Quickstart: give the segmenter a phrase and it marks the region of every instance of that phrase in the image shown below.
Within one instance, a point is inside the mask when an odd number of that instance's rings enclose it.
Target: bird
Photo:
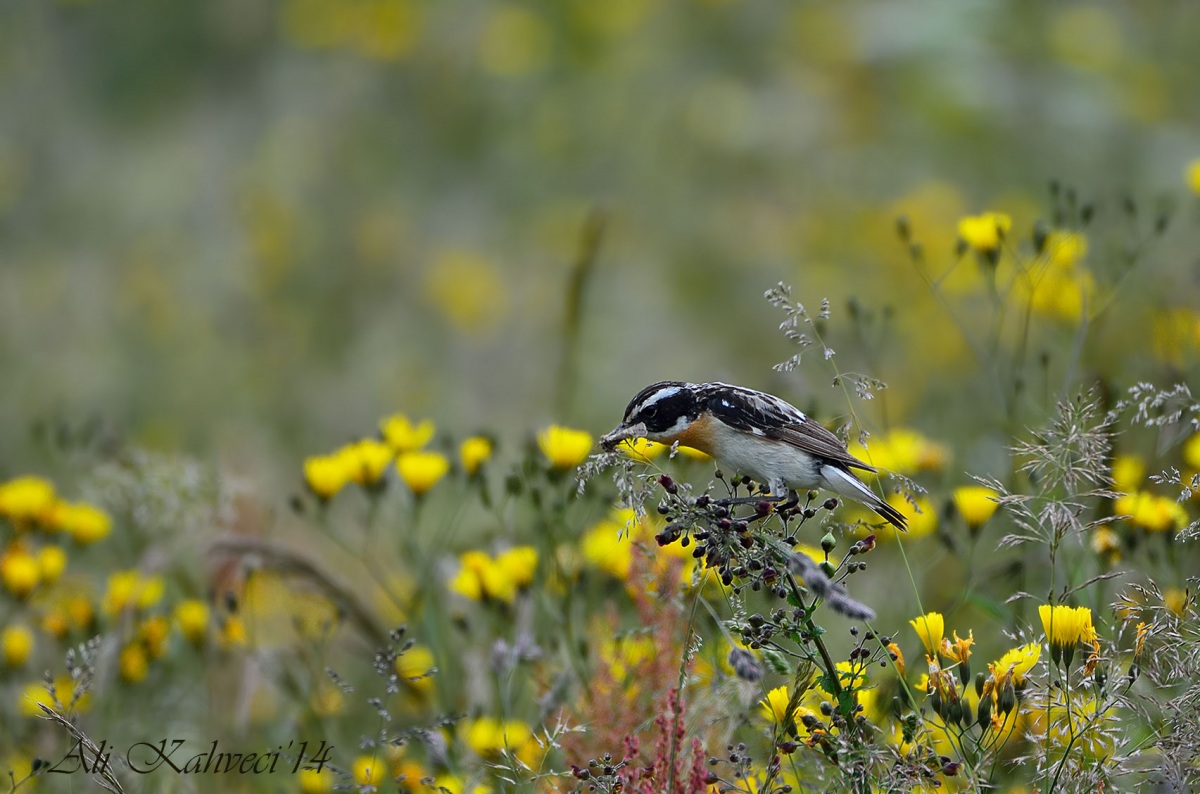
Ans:
[[[698,383],[663,381],[646,386],[630,400],[620,424],[599,440],[608,451],[625,439],[644,438],[664,444],[680,443],[707,453],[721,465],[767,486],[772,499],[787,499],[793,491],[823,488],[868,507],[902,532],[907,530],[907,518],[868,487],[851,469],[877,473],[875,468],[853,456],[834,433],[781,398],[756,390],[720,382]]]

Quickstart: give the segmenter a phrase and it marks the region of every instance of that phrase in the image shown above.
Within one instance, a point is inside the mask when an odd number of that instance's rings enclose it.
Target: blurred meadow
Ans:
[[[1189,2],[895,2],[316,0],[9,0],[0,11],[0,762],[21,790],[216,791],[662,791],[1191,790],[1200,785],[1200,633],[1194,606],[1200,458],[1200,49],[1200,16]],[[661,379],[729,381],[780,395],[841,433],[854,453],[884,470],[877,485],[913,524],[899,541],[870,515],[804,495],[792,512],[715,504],[752,487],[686,449],[603,455],[594,446],[641,387]],[[209,750],[281,754],[276,773],[150,769],[131,747],[185,739],[176,761]],[[788,567],[787,541],[879,615],[868,622],[833,610],[813,573]],[[113,768],[46,771],[106,741]],[[319,770],[298,771],[322,742],[333,748]]]

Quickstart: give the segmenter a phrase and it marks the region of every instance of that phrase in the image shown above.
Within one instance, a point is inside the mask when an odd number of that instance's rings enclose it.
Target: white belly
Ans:
[[[750,477],[775,489],[779,484],[799,491],[821,487],[822,483],[818,465],[813,457],[791,445],[758,437],[716,423],[712,437],[712,455],[722,467]]]

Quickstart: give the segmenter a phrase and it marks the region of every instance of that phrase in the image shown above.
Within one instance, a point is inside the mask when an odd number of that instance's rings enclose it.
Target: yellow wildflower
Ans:
[[[149,669],[147,654],[142,645],[137,643],[131,643],[123,648],[119,656],[119,668],[122,678],[129,683],[139,683],[147,677]]]
[[[61,547],[54,545],[47,545],[39,549],[37,557],[41,581],[47,584],[52,584],[58,580],[65,569],[67,564],[67,554]]]
[[[1122,493],[1132,493],[1137,491],[1145,476],[1146,470],[1146,463],[1140,456],[1123,454],[1115,456],[1112,463],[1111,476],[1114,489]]]
[[[921,640],[928,655],[935,657],[941,647],[944,631],[944,619],[942,614],[937,612],[930,612],[909,621]]]
[[[24,716],[45,717],[38,705],[44,705],[52,709],[58,709],[44,679],[26,684],[21,691],[20,704],[19,709]],[[69,708],[73,699],[74,683],[70,676],[65,674],[60,674],[54,678],[53,684],[56,695],[61,704]],[[75,704],[79,711],[85,710],[90,701],[90,693],[85,695]]]
[[[381,420],[380,427],[385,441],[398,454],[408,453],[421,449],[433,438],[435,431],[434,423],[430,420],[424,420],[414,425],[405,414],[397,413]]]
[[[537,443],[554,470],[563,471],[575,468],[586,459],[593,445],[593,438],[588,432],[556,425],[552,425],[538,434]]]
[[[401,477],[415,494],[419,496],[424,494],[446,475],[450,467],[450,461],[442,453],[422,451],[413,451],[400,454],[396,461],[396,467]]]
[[[1200,432],[1189,438],[1183,446],[1182,454],[1184,460],[1191,469],[1200,469]]]
[[[795,713],[787,711],[790,700],[790,696],[787,686],[779,686],[769,691],[764,699],[760,700],[760,710],[765,718],[777,724],[785,723],[788,718]]]
[[[1152,532],[1163,532],[1182,527],[1188,524],[1187,511],[1175,500],[1166,496],[1141,491],[1123,495],[1117,499],[1114,508],[1116,513],[1127,518],[1135,525]]]
[[[388,465],[395,456],[390,445],[376,439],[367,438],[348,445],[339,452],[338,456],[345,456],[345,466],[351,480],[364,487],[375,485],[381,480]]]
[[[1191,603],[1190,593],[1187,589],[1176,587],[1170,587],[1165,590],[1163,594],[1164,604],[1171,613],[1180,618],[1183,618],[1190,607]]]
[[[989,669],[997,680],[1001,682],[1006,678],[1010,678],[1016,686],[1020,686],[1024,684],[1026,676],[1030,673],[1040,657],[1041,645],[1037,642],[1032,642],[1026,645],[1009,650],[996,662],[989,665]]]
[[[207,636],[210,614],[209,606],[205,601],[198,599],[186,599],[177,604],[174,611],[174,620],[180,631],[187,640],[194,645],[202,645]]]
[[[580,549],[583,557],[591,565],[623,581],[628,578],[632,563],[632,534],[641,532],[641,525],[637,523],[634,511],[629,509],[615,510],[611,516],[600,521],[585,533],[581,541]]]
[[[622,440],[616,447],[635,461],[646,463],[659,456],[670,447],[666,445],[643,438]]]
[[[517,720],[508,720],[502,721],[486,716],[466,721],[463,727],[463,740],[476,754],[484,758],[493,758],[506,748],[515,753],[517,757],[531,767],[536,767],[541,751],[530,727],[524,722]]]
[[[914,496],[915,506],[901,494],[893,492],[888,495],[886,501],[907,518],[908,526],[908,531],[905,537],[914,540],[921,538],[933,533],[936,529],[938,524],[938,517],[932,502],[925,496]],[[880,537],[895,537],[897,533],[890,523],[880,529],[875,530],[875,534]]]
[[[329,680],[319,682],[309,696],[309,704],[312,711],[317,717],[326,718],[336,716],[343,712],[345,704],[345,699],[341,689]]]
[[[85,503],[60,503],[54,510],[54,519],[56,526],[69,534],[75,542],[85,546],[105,539],[111,532],[111,519],[105,511],[91,504]]]
[[[301,794],[326,794],[332,791],[335,782],[334,773],[326,767],[319,770],[314,768],[301,769],[297,775],[297,780]]]
[[[494,563],[513,583],[518,589],[526,587],[532,583],[537,566],[538,558],[536,549],[531,546],[518,546],[507,550],[495,557]]]
[[[1110,526],[1100,526],[1093,531],[1090,542],[1091,549],[1108,565],[1115,565],[1122,557],[1120,537]]]
[[[304,476],[306,485],[319,499],[328,500],[334,496],[351,481],[353,474],[351,462],[345,454],[312,456],[304,460]]]
[[[11,594],[19,599],[27,598],[39,584],[41,577],[41,569],[37,559],[23,548],[18,546],[13,546],[8,549],[0,559],[0,580]]]
[[[394,665],[397,674],[403,683],[421,692],[427,691],[432,688],[434,681],[430,674],[435,668],[435,659],[431,650],[425,646],[417,644],[410,647],[396,658]]]
[[[1010,231],[1012,224],[1011,217],[1004,213],[986,212],[976,216],[966,216],[958,222],[958,235],[961,242],[972,249],[985,254],[995,251]]]
[[[221,647],[227,650],[247,645],[249,641],[247,627],[241,617],[237,615],[228,615],[222,622],[218,636]]]
[[[108,579],[107,589],[102,601],[102,610],[109,615],[115,615],[129,608],[144,610],[154,605],[162,598],[166,586],[161,576],[144,576],[135,569],[112,573]]]
[[[55,503],[54,487],[50,482],[42,478],[33,476],[23,476],[0,484],[0,516],[7,517],[19,530],[34,522],[44,522],[49,515]]]
[[[151,659],[159,659],[167,654],[170,625],[166,617],[159,615],[155,615],[145,619],[137,628],[137,637]]]
[[[906,675],[905,659],[902,651],[897,643],[893,642],[887,646],[890,653],[895,656],[894,663],[900,679],[904,679]]]
[[[507,569],[501,566],[487,553],[475,549],[463,553],[460,557],[460,568],[449,584],[450,590],[472,600],[481,600],[486,598],[511,604],[515,600],[518,584]],[[519,560],[508,560],[506,564],[515,565]]]
[[[1191,161],[1188,165],[1185,171],[1185,175],[1186,183],[1193,193],[1200,196],[1200,157]]]
[[[961,665],[967,664],[971,655],[970,647],[974,642],[972,629],[969,633],[968,638],[964,639],[959,638],[956,629],[953,633],[953,643],[949,639],[943,638],[940,645],[940,651],[942,656]]]
[[[1080,641],[1089,642],[1096,638],[1096,633],[1092,625],[1091,612],[1090,608],[1048,604],[1039,606],[1039,612],[1046,635],[1051,645],[1052,657],[1055,664],[1062,662],[1064,666],[1070,666],[1075,647]]]
[[[493,444],[488,438],[480,436],[473,436],[466,439],[460,444],[459,453],[464,472],[470,477],[475,477],[483,465],[491,458],[493,451]]]
[[[973,485],[956,488],[953,492],[953,501],[958,511],[970,528],[977,529],[987,522],[995,512],[998,506],[996,500],[998,493],[992,489],[984,486]]]
[[[33,651],[35,640],[32,630],[21,624],[7,626],[0,634],[0,655],[7,667],[18,667],[24,665]]]
[[[383,784],[387,775],[387,763],[379,756],[361,755],[354,760],[352,767],[352,776],[355,784],[362,787],[369,786],[377,788]]]
[[[871,438],[867,447],[855,441],[850,445],[851,453],[879,469],[906,475],[910,475],[923,471],[937,471],[945,467],[949,454],[945,446],[910,428],[895,428],[887,433]]]

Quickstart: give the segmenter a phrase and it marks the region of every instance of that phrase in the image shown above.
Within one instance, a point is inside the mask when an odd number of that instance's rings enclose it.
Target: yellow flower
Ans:
[[[623,581],[628,578],[632,563],[632,535],[640,530],[640,525],[636,521],[634,511],[630,509],[615,510],[612,516],[602,520],[585,533],[581,541],[581,553],[585,560],[594,567],[606,572],[615,578]]]
[[[953,661],[959,664],[966,664],[969,660],[971,653],[970,646],[974,643],[973,636],[973,629],[969,633],[969,637],[965,639],[960,639],[956,630],[953,633],[953,642],[947,639],[943,638],[940,645],[941,655],[945,658]]]
[[[397,413],[381,420],[380,428],[386,442],[398,454],[413,452],[422,448],[433,438],[435,431],[434,423],[430,420],[424,420],[414,425],[405,414]]]
[[[301,769],[298,773],[297,781],[302,794],[326,794],[332,791],[335,780],[333,773],[329,768],[325,767],[319,770],[314,768]]]
[[[1006,678],[1010,677],[1015,685],[1020,686],[1024,684],[1025,678],[1036,664],[1040,657],[1041,645],[1037,642],[1032,642],[1027,645],[1012,649],[1007,652],[996,662],[989,665],[989,669],[997,680],[1002,682]]]
[[[790,697],[787,686],[779,686],[769,691],[764,699],[760,700],[760,710],[765,718],[777,724],[783,724],[792,713],[788,711]]]
[[[503,750],[507,749],[515,753],[517,757],[531,767],[536,768],[541,752],[531,728],[524,722],[517,720],[508,720],[502,721],[486,716],[466,721],[463,727],[463,740],[476,754],[484,758],[493,758]]]
[[[1183,445],[1183,458],[1190,468],[1195,469],[1200,469],[1200,432],[1189,438],[1187,442]]]
[[[39,584],[41,576],[41,569],[37,559],[22,548],[13,546],[0,559],[0,580],[11,594],[19,599],[27,598]]]
[[[221,647],[227,650],[237,647],[247,646],[249,640],[248,633],[245,623],[239,615],[230,615],[225,617],[220,627],[218,638]]]
[[[137,632],[138,639],[151,659],[159,659],[167,654],[170,625],[165,616],[157,615],[145,619],[138,627]]]
[[[1188,165],[1185,172],[1186,182],[1193,193],[1200,196],[1200,157],[1191,161]]]
[[[894,642],[888,644],[887,648],[890,653],[895,656],[894,663],[899,676],[903,680],[906,676],[906,672],[905,659],[902,651],[898,644]]]
[[[502,565],[499,559],[494,560],[485,552],[473,550],[460,555],[460,568],[449,584],[450,590],[472,600],[481,600],[485,597],[510,604],[515,600],[517,589],[532,581],[532,570],[525,568],[530,562],[529,552],[533,552],[532,565],[536,567],[536,552],[530,547],[520,547],[529,551],[514,550],[516,554],[505,558]]]
[[[129,683],[139,683],[147,677],[149,668],[147,655],[145,650],[141,644],[133,643],[123,647],[119,657],[119,668],[122,678]]]
[[[496,557],[494,563],[519,589],[532,584],[537,567],[538,557],[536,549],[531,546],[518,546],[507,550]]]
[[[338,715],[343,712],[345,699],[341,689],[330,681],[323,681],[317,685],[310,695],[309,704],[312,711],[318,717],[325,718]]]
[[[887,495],[886,502],[906,517],[908,524],[908,531],[903,537],[914,540],[933,534],[938,524],[938,516],[932,503],[926,496],[914,496],[915,506],[903,495],[893,492]],[[872,530],[880,539],[894,538],[898,535],[892,524],[888,524]],[[872,523],[880,520],[872,513]]]
[[[1097,637],[1092,624],[1090,608],[1048,604],[1039,606],[1039,612],[1045,633],[1050,643],[1054,663],[1059,664],[1061,660],[1066,667],[1070,665],[1076,645],[1081,642],[1090,642]]]
[[[435,777],[431,791],[444,792],[451,794],[490,794],[491,789],[485,786],[477,784],[467,784],[460,776],[449,774],[445,774]]]
[[[306,485],[320,499],[327,500],[336,495],[344,486],[350,482],[353,475],[351,462],[345,454],[312,456],[304,460],[304,476]]]
[[[888,432],[870,439],[868,448],[855,441],[850,446],[851,453],[875,467],[884,470],[906,475],[911,475],[921,471],[938,471],[945,467],[949,454],[945,446],[910,428],[895,428]]]
[[[52,584],[59,579],[67,564],[67,554],[61,547],[54,545],[48,545],[39,549],[37,557],[40,570],[41,581],[47,584]]]
[[[635,461],[646,463],[657,457],[670,447],[647,439],[639,438],[637,439],[626,439],[618,444],[617,448]]]
[[[37,681],[25,685],[21,692],[20,705],[20,710],[23,715],[30,716],[43,717],[44,715],[39,706],[44,705],[50,708],[56,708],[52,698],[43,681]],[[61,676],[55,680],[55,686],[60,699],[68,698],[73,686],[71,679],[67,676],[63,682]],[[65,690],[59,683],[65,683]]]
[[[352,768],[352,775],[355,783],[359,786],[372,786],[378,788],[386,780],[387,766],[385,760],[377,756],[361,755],[354,760]]]
[[[465,473],[470,477],[476,476],[482,466],[491,458],[493,451],[493,444],[489,439],[481,436],[475,436],[465,439],[460,445],[460,459]]]
[[[430,674],[435,668],[435,659],[431,650],[423,645],[413,645],[397,657],[394,664],[396,672],[404,684],[422,692],[427,691],[432,688],[434,681]]]
[[[539,432],[537,439],[539,447],[554,469],[563,471],[577,467],[586,459],[593,445],[592,436],[585,431],[554,425]]]
[[[442,453],[423,451],[413,451],[400,454],[396,462],[397,471],[412,491],[419,496],[424,494],[446,475],[450,467],[450,461]]]
[[[109,615],[116,615],[129,608],[144,610],[156,604],[163,596],[165,584],[161,576],[143,576],[136,569],[113,573],[109,576],[107,589],[102,601],[102,610]]]
[[[1165,590],[1163,594],[1164,605],[1177,617],[1183,618],[1190,607],[1191,600],[1189,591],[1183,588],[1175,587],[1170,587]]]
[[[1140,456],[1132,455],[1116,455],[1113,460],[1111,472],[1111,477],[1114,489],[1119,492],[1126,493],[1134,493],[1145,478],[1146,468],[1145,462]]]
[[[55,503],[54,487],[50,482],[42,478],[33,476],[24,476],[0,484],[0,516],[5,516],[18,528],[23,528],[32,522],[42,522],[47,518]]]
[[[210,614],[209,606],[205,601],[198,599],[186,599],[177,604],[174,611],[174,619],[176,624],[185,638],[194,645],[199,645],[203,644],[207,636]]]
[[[103,540],[111,533],[111,519],[107,513],[94,505],[86,503],[59,503],[54,510],[54,521],[57,527],[69,534],[76,543],[87,545]]]
[[[1114,509],[1118,515],[1126,517],[1135,525],[1152,532],[1163,532],[1182,527],[1188,524],[1186,509],[1172,498],[1148,492],[1142,491],[1126,494],[1117,499]]]
[[[348,445],[337,455],[345,455],[345,463],[351,480],[364,487],[375,485],[381,480],[388,465],[395,456],[390,445],[376,439],[367,438]]]
[[[958,511],[970,528],[977,529],[987,522],[995,512],[998,506],[996,500],[998,493],[992,489],[982,486],[975,485],[956,488],[953,492],[953,501]]]
[[[928,656],[936,656],[941,646],[944,633],[944,619],[942,614],[937,612],[930,612],[924,615],[910,620],[910,624],[921,640]]]
[[[26,626],[18,624],[5,628],[0,634],[0,653],[7,667],[18,667],[24,665],[33,651],[35,640],[33,632]]]
[[[1122,558],[1120,536],[1109,526],[1100,526],[1093,531],[1090,543],[1092,550],[1108,565],[1114,565]]]
[[[981,253],[989,253],[997,249],[1011,229],[1012,223],[1011,217],[1004,213],[992,212],[986,212],[980,215],[963,217],[958,224],[958,235],[960,240],[969,247]]]

